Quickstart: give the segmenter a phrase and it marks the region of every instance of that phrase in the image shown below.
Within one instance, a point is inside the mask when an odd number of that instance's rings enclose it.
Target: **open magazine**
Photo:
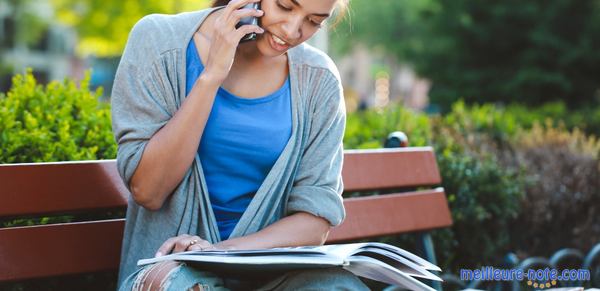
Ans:
[[[368,243],[358,243],[316,246],[294,247],[252,250],[202,251],[194,251],[182,252],[163,256],[156,258],[138,260],[138,266],[169,260],[187,261],[213,271],[274,271],[336,267],[342,267],[356,275],[413,290],[435,290],[415,278],[442,281],[439,277],[429,271],[441,271],[440,268],[417,256],[400,248],[387,244],[370,242]]]

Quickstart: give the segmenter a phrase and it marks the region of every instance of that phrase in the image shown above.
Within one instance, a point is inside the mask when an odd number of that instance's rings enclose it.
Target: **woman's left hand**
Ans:
[[[216,247],[209,242],[203,239],[198,236],[194,236],[187,234],[183,234],[178,236],[167,239],[161,246],[156,253],[155,257],[159,257],[170,253],[174,253],[186,251],[198,250],[202,251],[209,250],[214,250]]]

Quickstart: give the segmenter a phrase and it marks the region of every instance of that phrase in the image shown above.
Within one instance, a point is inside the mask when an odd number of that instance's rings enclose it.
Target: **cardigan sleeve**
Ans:
[[[343,161],[343,137],[345,129],[346,114],[342,88],[340,80],[331,72],[325,71],[322,89],[316,92],[321,95],[315,104],[312,114],[308,138],[301,159],[300,163],[287,204],[287,214],[298,212],[307,212],[325,219],[333,226],[339,225],[343,221],[345,214],[342,197],[343,183],[341,174]]]
[[[169,74],[170,68],[178,56],[176,51],[171,51],[159,55],[151,51],[151,46],[147,44],[143,37],[149,34],[154,25],[152,18],[147,16],[137,23],[130,34],[126,48],[117,70],[114,81],[111,99],[112,126],[115,139],[118,145],[117,158],[117,167],[120,175],[128,189],[130,180],[134,173],[141,159],[145,147],[152,136],[166,124],[176,110],[176,99],[178,83]]]

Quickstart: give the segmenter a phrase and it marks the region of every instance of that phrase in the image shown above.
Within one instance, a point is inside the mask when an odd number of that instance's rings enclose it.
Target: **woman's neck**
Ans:
[[[244,60],[244,62],[252,63],[257,62],[264,62],[266,58],[259,50],[256,44],[256,41],[247,41],[238,45],[236,52],[236,56],[234,62],[240,60]]]

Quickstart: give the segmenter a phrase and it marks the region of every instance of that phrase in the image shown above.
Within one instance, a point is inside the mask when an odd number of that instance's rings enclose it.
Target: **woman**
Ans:
[[[355,276],[338,268],[329,270],[296,272],[259,280],[224,278],[174,262],[153,265],[142,269],[135,268],[137,259],[189,250],[226,249],[250,249],[323,244],[330,228],[343,220],[341,168],[343,155],[342,140],[345,124],[345,110],[340,79],[334,64],[324,53],[304,44],[344,0],[261,0],[261,10],[243,9],[245,5],[259,0],[216,1],[212,9],[174,15],[150,15],[139,21],[132,30],[115,78],[112,101],[113,128],[118,145],[117,163],[121,176],[132,194],[129,204],[122,251],[119,285],[122,289],[155,287],[181,289],[255,288],[262,285],[269,289],[297,289],[302,287],[323,289],[342,288],[355,290],[365,287]],[[240,19],[248,16],[259,17],[261,26],[247,25],[235,28]],[[257,40],[240,43],[240,39],[250,33],[257,33]]]

